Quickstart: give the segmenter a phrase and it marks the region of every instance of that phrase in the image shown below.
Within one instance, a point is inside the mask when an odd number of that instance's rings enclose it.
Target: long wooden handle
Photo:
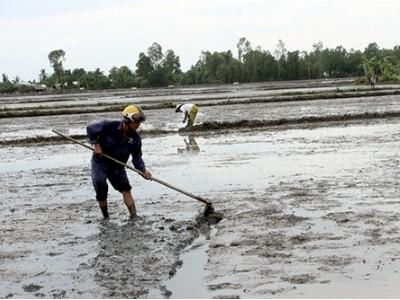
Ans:
[[[169,188],[186,195],[203,203],[210,206],[213,204],[211,202],[189,192],[185,191],[166,182],[152,176],[151,179],[152,180]],[[66,139],[82,146],[94,152],[94,148],[90,146],[75,139],[65,135],[53,129],[52,128],[52,132]],[[106,154],[102,154],[102,156],[106,157],[106,158],[111,160],[118,164],[119,164],[139,174],[139,175],[144,176],[143,172],[131,166],[112,157]]]

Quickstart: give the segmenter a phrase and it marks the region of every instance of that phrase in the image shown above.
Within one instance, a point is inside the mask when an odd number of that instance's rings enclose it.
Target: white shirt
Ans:
[[[192,109],[194,105],[190,103],[186,103],[188,104],[185,104],[180,107],[180,111],[185,112],[183,113],[187,113],[189,114]]]

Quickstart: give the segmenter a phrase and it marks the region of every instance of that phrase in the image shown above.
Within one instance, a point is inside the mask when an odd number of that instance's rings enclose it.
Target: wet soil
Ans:
[[[204,219],[202,203],[133,174],[129,174],[140,217],[132,222],[118,192],[110,190],[110,221],[102,220],[90,182],[90,152],[82,146],[58,142],[0,145],[0,216],[2,231],[0,238],[0,298],[174,298],[187,297],[182,286],[191,288],[191,298],[397,298],[397,276],[400,269],[400,242],[399,159],[398,154],[400,125],[398,116],[351,119],[340,119],[345,113],[388,113],[397,111],[398,99],[393,96],[385,96],[369,101],[371,97],[285,103],[253,104],[245,108],[237,104],[228,109],[204,108],[201,123],[209,116],[226,124],[235,116],[237,120],[260,120],[299,119],[309,116],[321,117],[338,116],[336,121],[273,126],[222,128],[178,133],[179,125],[175,114],[169,115],[163,110],[150,112],[149,121],[142,130],[171,130],[168,134],[145,135],[143,139],[144,160],[155,176],[211,201],[217,212],[223,214],[222,220]],[[59,117],[39,117],[2,124],[2,139],[15,140],[31,137],[33,132],[39,137],[51,137],[47,131],[56,126],[71,128],[70,134],[81,134],[86,123],[104,117],[95,113],[82,118],[72,115],[66,119]]]
[[[390,118],[400,116],[400,96],[377,96],[375,97],[359,97],[313,100],[278,102],[239,104],[232,105],[200,106],[200,111],[196,119],[196,127],[192,130],[197,131],[220,129],[235,129],[244,126],[251,128],[258,127],[267,127],[283,125],[283,129],[292,124],[298,126],[304,123],[342,121],[373,118]],[[17,143],[38,142],[42,139],[56,137],[49,129],[54,128],[65,131],[71,135],[84,137],[86,125],[101,119],[111,119],[120,118],[120,111],[102,113],[96,112],[84,114],[58,115],[31,117],[7,118],[0,118],[0,125],[2,129],[0,133],[0,145]],[[169,108],[146,110],[147,119],[140,129],[143,134],[154,135],[175,133],[183,127],[182,121],[184,117]]]

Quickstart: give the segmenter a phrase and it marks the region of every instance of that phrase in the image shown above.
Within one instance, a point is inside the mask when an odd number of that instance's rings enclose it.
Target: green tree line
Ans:
[[[207,84],[225,84],[237,82],[252,82],[353,77],[368,78],[376,75],[380,81],[400,81],[400,46],[396,46],[392,49],[382,49],[375,43],[370,43],[363,51],[351,49],[347,50],[341,46],[334,48],[324,48],[322,42],[313,43],[312,51],[288,51],[283,41],[279,40],[273,53],[260,47],[253,47],[246,37],[241,37],[236,45],[237,51],[235,55],[230,51],[216,52],[202,51],[199,60],[186,72],[182,72],[179,58],[172,49],[164,52],[160,44],[154,43],[144,52],[140,53],[134,69],[128,66],[114,67],[107,74],[98,68],[93,71],[87,71],[83,68],[65,69],[63,63],[66,59],[66,52],[61,49],[54,50],[49,53],[48,57],[53,73],[48,75],[43,68],[40,72],[37,83],[43,84],[50,88],[63,89],[85,89],[92,90],[125,88],[162,87],[180,85]],[[4,73],[0,85],[0,93],[17,92],[31,91],[32,87],[20,85],[18,77],[11,81]]]

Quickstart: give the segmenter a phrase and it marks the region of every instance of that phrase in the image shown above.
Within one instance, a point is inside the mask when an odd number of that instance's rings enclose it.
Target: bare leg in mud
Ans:
[[[104,218],[106,219],[110,218],[109,217],[108,211],[107,200],[103,200],[98,202]]]
[[[136,209],[134,200],[130,191],[124,191],[126,192],[122,192],[123,198],[126,205],[130,214],[130,218],[132,219],[137,217]]]

